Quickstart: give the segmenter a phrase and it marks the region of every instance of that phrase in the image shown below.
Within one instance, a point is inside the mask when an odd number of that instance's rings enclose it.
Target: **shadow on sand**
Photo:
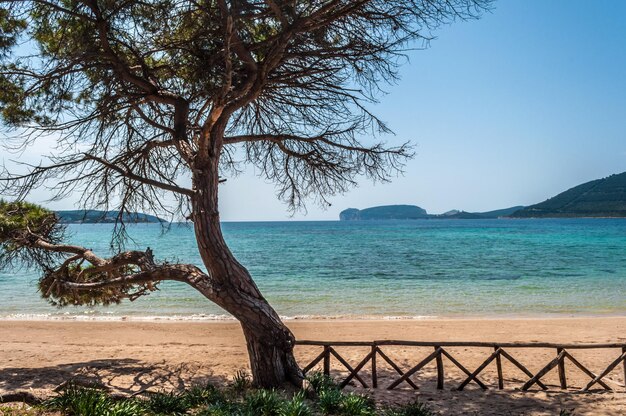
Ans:
[[[426,403],[435,411],[442,415],[559,415],[561,410],[573,411],[573,415],[591,414],[613,416],[626,414],[626,393],[585,393],[552,391],[548,392],[538,391],[526,392],[510,389],[501,391],[493,389],[484,391],[473,386],[462,392],[453,390],[458,384],[451,380],[444,390],[435,390],[436,375],[428,372],[419,375],[419,389],[405,388],[390,391],[385,389],[387,380],[392,380],[395,374],[384,371],[379,373],[379,389],[360,388],[354,382],[347,386],[346,390],[370,395],[382,406],[398,405],[418,400]],[[226,377],[213,375],[209,369],[195,364],[169,365],[165,362],[156,364],[133,359],[108,360],[104,359],[36,368],[0,368],[0,394],[23,392],[42,397],[50,395],[56,387],[69,380],[75,381],[79,384],[101,386],[113,394],[130,395],[146,392],[181,390],[196,384],[212,383],[218,385],[227,385],[230,381]],[[366,371],[361,376],[367,381],[370,376]]]

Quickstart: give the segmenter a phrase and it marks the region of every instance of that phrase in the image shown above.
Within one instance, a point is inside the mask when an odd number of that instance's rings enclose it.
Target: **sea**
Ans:
[[[517,317],[626,316],[626,219],[494,219],[490,220],[423,220],[276,222],[227,222],[222,224],[225,237],[234,254],[248,269],[266,297],[284,319],[420,319],[434,317],[464,318]],[[158,291],[134,301],[106,307],[54,307],[42,299],[37,289],[38,271],[21,268],[0,271],[0,319],[135,320],[226,320],[233,318],[186,284],[164,281]],[[158,224],[128,225],[128,249],[152,249],[157,259],[201,265],[192,227],[184,224],[173,224],[166,229]],[[68,241],[85,246],[104,256],[111,253],[112,224],[74,224],[68,226]]]

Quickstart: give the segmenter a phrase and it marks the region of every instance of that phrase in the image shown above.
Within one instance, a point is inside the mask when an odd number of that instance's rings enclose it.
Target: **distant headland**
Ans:
[[[442,214],[429,214],[423,208],[413,205],[390,205],[367,208],[362,210],[352,208],[346,209],[340,213],[340,220],[344,221],[357,220],[384,220],[392,219],[396,220],[417,219],[491,219],[508,216],[524,207],[520,206],[485,212],[469,212],[456,210],[452,210]]]
[[[120,220],[119,215],[119,211],[82,210],[81,210],[65,210],[61,211],[55,211],[61,223],[69,224],[74,223],[80,224],[103,223],[114,223]],[[124,223],[161,223],[166,221],[155,216],[134,212],[129,213],[124,213],[121,218]]]
[[[340,221],[358,220],[413,219],[490,219],[506,217],[513,218],[565,218],[588,217],[626,217],[626,172],[595,180],[574,187],[540,203],[525,207],[519,206],[485,212],[471,212],[452,210],[442,214],[430,214],[423,208],[413,205],[390,205],[373,207],[360,210],[355,208],[346,209],[340,213]]]

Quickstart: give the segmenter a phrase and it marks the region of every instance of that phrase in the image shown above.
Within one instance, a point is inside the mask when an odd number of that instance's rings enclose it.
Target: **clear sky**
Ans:
[[[274,188],[249,172],[224,184],[221,195],[222,220],[312,220],[337,219],[340,211],[349,207],[361,208],[389,204],[416,204],[433,214],[453,209],[483,211],[539,202],[577,184],[626,170],[626,0],[499,0],[493,10],[478,21],[456,23],[439,30],[429,49],[412,53],[401,71],[402,78],[373,109],[397,134],[386,139],[390,143],[412,140],[416,147],[416,156],[407,164],[405,175],[388,184],[375,186],[365,181],[347,194],[333,198],[331,207],[325,210],[311,203],[307,214],[299,213],[290,218],[285,206],[276,200]],[[71,200],[55,203],[54,208],[74,208]]]

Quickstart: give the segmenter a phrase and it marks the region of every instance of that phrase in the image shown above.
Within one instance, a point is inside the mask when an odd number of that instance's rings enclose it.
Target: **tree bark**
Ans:
[[[293,355],[295,338],[289,329],[283,324],[278,315],[262,295],[246,268],[237,261],[226,244],[222,234],[218,209],[218,178],[217,159],[210,158],[207,166],[194,170],[194,186],[195,192],[192,205],[192,217],[200,254],[207,270],[210,281],[193,281],[194,287],[240,321],[246,340],[253,380],[258,385],[264,387],[275,387],[288,382],[300,386],[304,377]]]

